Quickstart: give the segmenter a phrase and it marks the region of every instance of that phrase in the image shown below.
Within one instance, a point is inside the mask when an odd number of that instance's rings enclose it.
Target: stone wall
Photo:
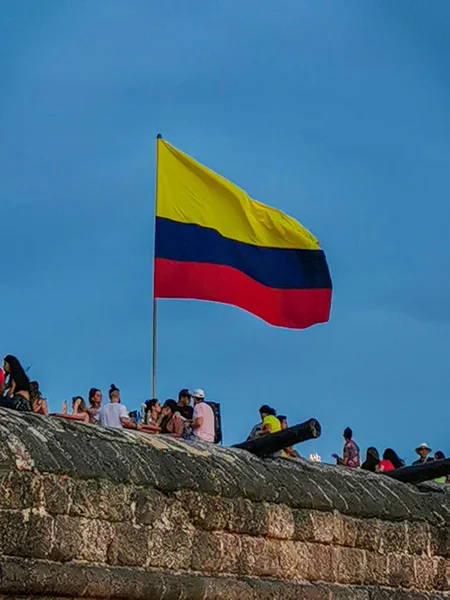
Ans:
[[[93,598],[240,600],[254,599],[357,600],[450,599],[450,494],[446,486],[429,485],[411,486],[377,475],[322,465],[307,465],[294,460],[260,460],[243,451],[184,442],[127,431],[109,431],[102,428],[33,415],[20,415],[0,408],[0,598]]]

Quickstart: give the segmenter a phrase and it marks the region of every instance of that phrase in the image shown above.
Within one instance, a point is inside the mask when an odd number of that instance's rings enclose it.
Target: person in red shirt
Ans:
[[[383,452],[383,457],[376,468],[376,472],[386,472],[391,471],[395,469],[403,467],[405,464],[398,456],[396,452],[392,448],[388,448]]]

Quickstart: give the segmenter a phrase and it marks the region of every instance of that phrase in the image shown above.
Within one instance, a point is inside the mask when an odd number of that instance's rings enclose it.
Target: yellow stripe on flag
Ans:
[[[194,224],[215,230],[226,238],[253,245],[264,247],[315,250],[319,249],[319,242],[310,232],[294,219],[280,211],[253,200],[240,188],[172,146],[163,139],[158,139],[158,190],[156,202],[156,216],[187,224]]]

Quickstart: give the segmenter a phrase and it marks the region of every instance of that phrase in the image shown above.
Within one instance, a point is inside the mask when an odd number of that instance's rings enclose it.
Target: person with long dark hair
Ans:
[[[41,392],[39,388],[39,383],[36,381],[30,381],[29,387],[30,391],[30,400],[32,411],[36,414],[40,414],[46,416],[49,414],[46,399],[42,397]]]
[[[366,454],[366,459],[361,466],[362,469],[370,471],[375,472],[379,464],[380,460],[378,449],[374,447],[368,447]]]
[[[88,395],[88,399],[90,407],[85,411],[88,412],[91,418],[91,422],[96,422],[95,418],[97,414],[100,409],[102,402],[102,393],[100,389],[96,388],[91,388]]]
[[[159,400],[155,398],[145,401],[145,424],[152,426],[156,428],[159,428],[162,417],[161,418],[162,409]]]
[[[7,355],[4,359],[3,369],[7,376],[6,387],[5,385],[6,393],[0,400],[0,406],[14,409],[20,411],[31,411],[30,394],[30,381],[18,359],[12,355]]]

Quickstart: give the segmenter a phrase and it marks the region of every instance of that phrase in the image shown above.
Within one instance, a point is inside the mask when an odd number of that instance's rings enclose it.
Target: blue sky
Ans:
[[[122,391],[123,401],[130,410],[151,395],[151,303],[156,133],[161,132],[168,141],[243,187],[251,196],[294,215],[318,237],[327,255],[335,287],[331,323],[302,331],[279,330],[236,308],[191,301],[159,301],[158,336],[158,397],[174,397],[181,387],[203,387],[209,398],[222,403],[226,444],[241,441],[256,421],[260,404],[269,402],[293,424],[315,415],[323,425],[323,438],[299,448],[305,455],[317,450],[325,460],[342,447],[342,429],[351,424],[361,448],[393,446],[407,460],[414,459],[413,447],[424,441],[449,453],[450,255],[449,221],[450,143],[448,2],[286,0],[278,6],[267,0],[213,2],[205,0],[153,2],[142,0],[48,0],[23,6],[13,0],[3,0],[0,30],[0,198],[2,209],[2,352],[16,354],[40,382],[52,410],[59,410],[63,400],[97,385],[105,392],[113,381]]]

